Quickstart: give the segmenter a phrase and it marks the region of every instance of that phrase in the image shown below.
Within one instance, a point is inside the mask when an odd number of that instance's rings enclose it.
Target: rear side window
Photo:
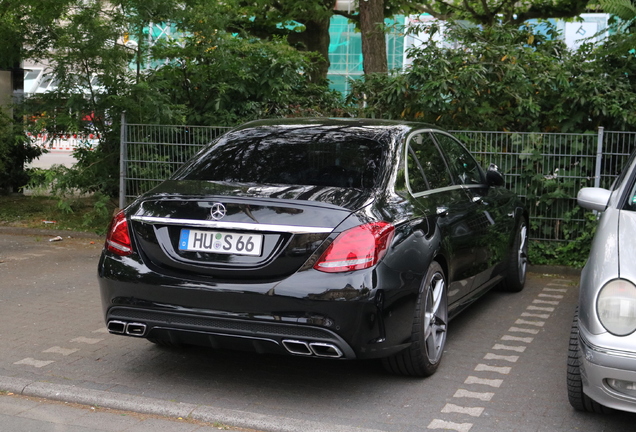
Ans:
[[[408,172],[408,183],[412,193],[425,192],[423,191],[445,187],[453,185],[445,162],[439,151],[429,132],[421,132],[413,135],[409,138],[406,157]]]
[[[460,142],[449,136],[444,134],[436,133],[435,138],[439,144],[442,150],[445,154],[454,180],[457,184],[469,185],[474,184],[483,184],[485,183],[481,169],[473,157]]]
[[[376,185],[383,158],[383,146],[378,142],[349,134],[323,132],[319,134],[303,133],[296,131],[287,133],[283,132],[226,138],[200,154],[173,177],[179,180],[198,180],[240,183],[331,186],[349,188],[372,188]]]

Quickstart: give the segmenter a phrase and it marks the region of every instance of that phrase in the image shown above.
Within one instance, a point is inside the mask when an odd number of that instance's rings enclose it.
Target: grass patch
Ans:
[[[65,230],[85,232],[93,232],[101,235],[105,233],[114,209],[115,205],[109,201],[93,197],[75,197],[68,199],[61,199],[48,196],[0,195],[0,226]]]

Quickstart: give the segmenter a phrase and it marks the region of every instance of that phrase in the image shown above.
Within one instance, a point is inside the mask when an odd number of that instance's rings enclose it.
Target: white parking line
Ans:
[[[495,372],[500,374],[504,374],[506,375],[510,373],[511,369],[511,367],[505,366],[501,367],[491,366],[484,364],[479,364],[475,367],[475,371]]]
[[[518,332],[523,333],[534,334],[535,335],[539,333],[539,330],[537,329],[531,329],[515,327],[513,326],[508,329],[508,332]]]
[[[545,324],[545,322],[543,321],[531,321],[520,319],[519,319],[515,321],[515,324],[522,325],[530,325],[539,327],[543,327]]]
[[[441,411],[443,413],[453,413],[466,414],[475,417],[479,417],[483,412],[485,408],[481,407],[463,407],[453,404],[447,403]]]
[[[539,311],[550,312],[554,312],[556,308],[552,307],[543,307],[530,305],[525,309],[530,310]]]
[[[495,354],[491,353],[487,353],[484,357],[485,360],[500,360],[507,361],[513,363],[517,362],[519,358],[519,356],[508,356]]]
[[[43,351],[43,353],[51,353],[60,354],[64,356],[67,356],[76,352],[80,350],[78,349],[67,349],[57,346],[55,346]]]
[[[486,385],[492,387],[498,388],[502,385],[503,381],[502,379],[485,379],[473,376],[468,376],[464,383],[465,384],[473,384]]]
[[[73,338],[70,342],[82,343],[91,344],[95,344],[100,342],[104,340],[105,339],[97,338],[93,338],[79,337],[74,339]]]
[[[530,343],[535,339],[531,337],[520,337],[507,335],[503,335],[505,336],[502,336],[501,340],[508,341],[517,341],[521,342]]]
[[[541,293],[537,295],[539,296],[537,297],[548,298],[563,299],[564,297],[563,295],[557,294],[547,294]]]
[[[453,430],[459,432],[466,432],[470,431],[470,430],[473,425],[470,423],[456,423],[444,421],[444,420],[435,419],[428,425],[428,429],[436,429]]]
[[[525,351],[526,347],[524,346],[512,346],[501,344],[495,344],[492,348],[492,349],[497,350],[504,350],[513,351],[517,352],[522,353]]]
[[[452,397],[459,398],[469,398],[478,399],[484,401],[490,401],[494,395],[494,393],[488,392],[482,392],[484,393],[477,392],[473,392],[463,389],[458,389]]]
[[[567,289],[563,288],[544,288],[543,291],[548,292],[556,292],[567,293]]]
[[[535,304],[546,304],[555,305],[555,306],[559,304],[559,301],[543,300],[536,299],[532,301]]]
[[[540,314],[524,312],[520,315],[523,317],[531,317],[536,318],[547,319],[551,316],[548,314]]]
[[[26,358],[22,360],[21,360],[12,364],[17,365],[24,365],[33,366],[37,368],[40,368],[48,365],[52,363],[54,363],[54,361],[42,361],[31,358]]]

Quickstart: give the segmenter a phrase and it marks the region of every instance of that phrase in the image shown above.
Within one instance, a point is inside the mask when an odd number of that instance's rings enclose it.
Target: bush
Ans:
[[[558,37],[556,29],[549,23],[516,27],[498,25],[484,29],[449,23],[443,30],[443,41],[433,37],[442,30],[437,24],[422,28],[432,37],[421,46],[410,50],[412,66],[404,72],[397,72],[390,76],[371,75],[353,83],[349,102],[359,105],[361,115],[372,117],[399,118],[434,123],[450,129],[532,132],[585,132],[603,126],[611,130],[629,130],[636,126],[636,112],[632,109],[636,102],[635,84],[632,71],[636,68],[636,57],[626,52],[619,54],[613,48],[623,36],[614,34],[605,45],[584,44],[576,51],[569,51]]]

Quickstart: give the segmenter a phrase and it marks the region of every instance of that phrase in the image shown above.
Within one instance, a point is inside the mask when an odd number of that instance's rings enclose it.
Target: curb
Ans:
[[[210,423],[220,423],[235,427],[274,432],[296,432],[300,430],[308,432],[381,432],[377,430],[330,424],[324,424],[316,422],[291,418],[266,415],[234,410],[186,403],[172,402],[140,396],[88,389],[74,386],[57,384],[10,377],[0,376],[0,390],[24,396],[37,397],[46,399],[78,404],[167,417],[189,419]]]

